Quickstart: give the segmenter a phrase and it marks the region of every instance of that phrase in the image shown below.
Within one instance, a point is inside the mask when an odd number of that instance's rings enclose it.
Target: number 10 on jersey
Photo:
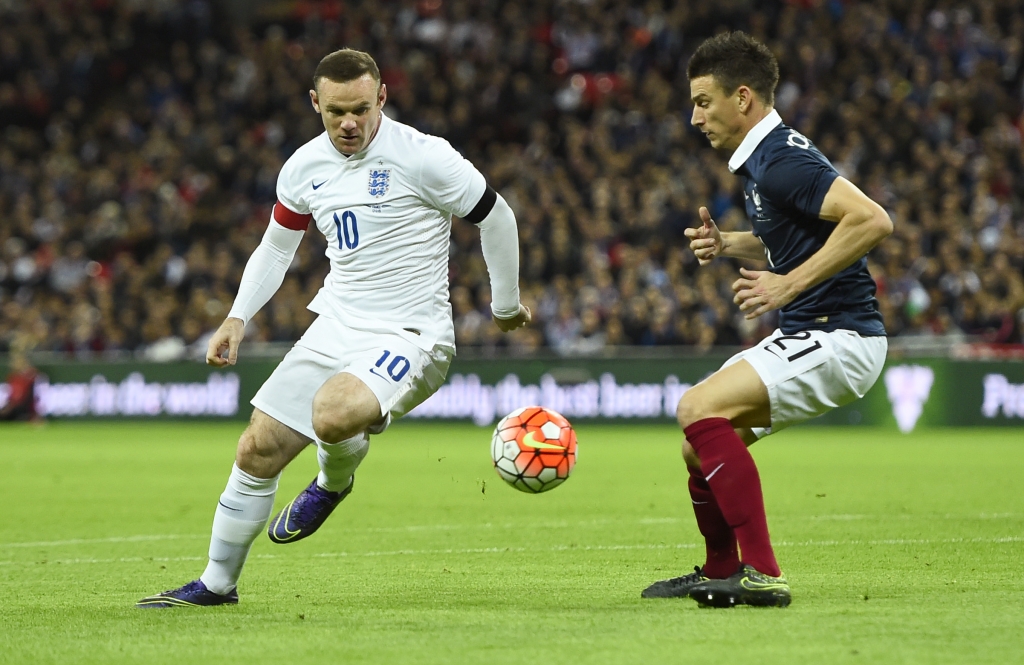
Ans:
[[[355,249],[359,243],[359,237],[356,216],[350,211],[344,211],[339,219],[338,213],[334,213],[333,218],[336,225],[339,249]]]

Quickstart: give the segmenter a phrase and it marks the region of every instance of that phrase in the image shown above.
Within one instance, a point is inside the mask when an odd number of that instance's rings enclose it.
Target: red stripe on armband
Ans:
[[[301,231],[305,231],[312,216],[311,214],[299,214],[289,209],[279,201],[274,204],[273,215],[274,220],[284,227],[292,230]]]

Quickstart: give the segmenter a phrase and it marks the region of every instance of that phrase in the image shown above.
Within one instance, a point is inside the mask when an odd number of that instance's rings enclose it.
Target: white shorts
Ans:
[[[443,384],[454,350],[445,346],[437,346],[431,351],[422,350],[414,340],[415,333],[400,330],[390,334],[356,330],[335,319],[320,315],[292,348],[252,399],[252,405],[278,421],[312,439],[316,437],[312,425],[312,405],[315,394],[328,379],[341,372],[352,374],[361,380],[377,396],[384,419],[382,425],[373,427],[371,433],[381,433],[393,419],[402,416],[431,395]]]
[[[862,397],[876,381],[883,367],[887,350],[887,338],[883,336],[864,337],[850,330],[822,331],[804,331],[786,336],[778,329],[758,344],[735,355],[723,364],[723,368],[745,359],[755,370],[768,390],[770,402],[771,428],[752,428],[758,438],[810,419]]]

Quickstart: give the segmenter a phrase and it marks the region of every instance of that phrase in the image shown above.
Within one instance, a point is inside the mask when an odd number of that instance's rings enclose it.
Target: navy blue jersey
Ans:
[[[823,201],[832,184],[839,175],[827,158],[803,135],[781,122],[766,135],[734,172],[743,178],[747,213],[751,221],[754,235],[764,244],[771,272],[786,274],[804,262],[824,245],[836,225],[819,218]],[[779,311],[779,326],[783,333],[790,334],[805,330],[851,330],[865,336],[880,336],[886,334],[875,296],[877,286],[868,271],[866,258],[862,257],[844,270],[805,291]],[[741,158],[742,144],[729,165]]]

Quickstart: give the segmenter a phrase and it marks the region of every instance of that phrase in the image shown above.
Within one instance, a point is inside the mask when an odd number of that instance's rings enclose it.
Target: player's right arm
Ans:
[[[244,326],[270,299],[280,287],[312,216],[301,197],[294,195],[289,184],[295,178],[289,161],[278,178],[278,200],[274,206],[271,220],[260,244],[250,257],[243,272],[237,295],[227,317],[209,341],[206,360],[208,364],[216,366],[235,365],[237,358],[238,348],[244,336]]]
[[[700,265],[706,265],[718,256],[754,260],[765,260],[764,245],[750,232],[731,232],[721,233],[712,219],[706,207],[700,207],[699,212],[703,225],[698,227],[685,229],[684,234],[691,239],[690,247],[698,259]]]
[[[261,242],[249,259],[243,272],[238,292],[228,316],[211,338],[208,345],[207,364],[217,366],[232,365],[236,364],[238,347],[244,336],[244,326],[265,305],[281,286],[286,273],[305,231],[281,225],[276,219],[272,219]],[[275,218],[277,213],[279,202],[275,207]]]

